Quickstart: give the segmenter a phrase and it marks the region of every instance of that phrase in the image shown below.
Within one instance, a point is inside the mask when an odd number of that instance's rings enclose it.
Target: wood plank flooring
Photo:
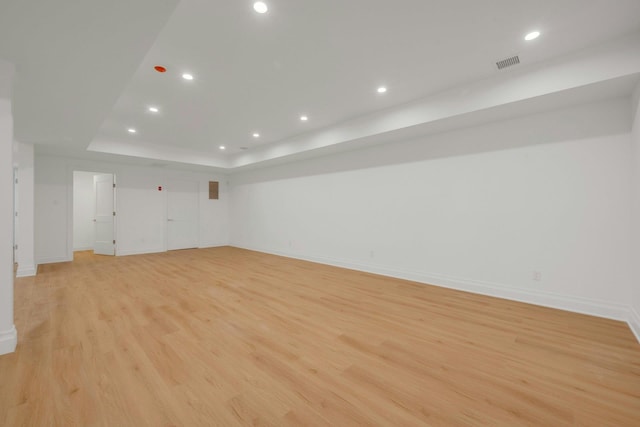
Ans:
[[[0,426],[218,426],[275,425],[304,426],[640,426],[640,346],[624,323],[476,295],[227,247],[115,258],[78,253],[74,262],[40,266],[38,277],[16,279],[16,323],[20,339],[16,353],[0,357]]]

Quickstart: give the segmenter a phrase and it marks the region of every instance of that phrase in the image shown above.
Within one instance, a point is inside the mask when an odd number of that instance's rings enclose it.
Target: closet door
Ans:
[[[192,181],[176,181],[169,182],[167,189],[167,246],[168,250],[174,250],[192,248],[198,247],[198,211],[199,207],[198,202],[198,182]]]

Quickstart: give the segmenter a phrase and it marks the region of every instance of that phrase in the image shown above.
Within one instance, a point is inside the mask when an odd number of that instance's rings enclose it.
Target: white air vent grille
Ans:
[[[516,55],[502,60],[497,62],[496,63],[497,67],[499,70],[516,65],[520,63],[519,56]]]

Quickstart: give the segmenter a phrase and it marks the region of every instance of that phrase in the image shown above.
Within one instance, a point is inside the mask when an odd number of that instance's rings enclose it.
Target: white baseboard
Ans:
[[[18,264],[18,268],[16,272],[16,276],[17,278],[35,276],[37,273],[37,265],[33,264],[22,266],[24,265]]]
[[[138,255],[156,253],[166,252],[167,251],[163,248],[145,248],[147,249],[131,250],[116,250],[116,256],[123,256]]]
[[[0,355],[11,353],[15,351],[17,344],[17,332],[14,325],[11,330],[4,331],[0,331]]]
[[[198,247],[200,249],[210,248],[219,247],[229,246],[229,243],[227,242],[206,242],[204,243],[200,243]]]
[[[66,256],[61,256],[57,257],[47,257],[37,258],[36,261],[36,265],[48,264],[53,263],[70,262],[73,260]]]
[[[298,254],[288,253],[261,248],[231,244],[231,246],[293,258],[361,271],[443,287],[511,300],[595,316],[617,320],[628,321],[629,306],[577,297],[532,290],[519,289],[505,285],[462,278],[439,274],[410,271],[403,271],[382,267],[315,256],[303,256]]]
[[[640,341],[640,313],[632,307],[629,311],[629,317],[627,321],[631,330],[634,334],[638,341],[639,343]]]
[[[168,252],[163,248],[146,248],[148,249],[132,250],[117,250],[116,256],[124,256],[137,255],[157,253]],[[201,249],[206,248],[217,247],[228,246],[228,243],[216,242],[212,242],[210,243],[200,244],[196,249]]]
[[[85,251],[94,250],[94,247],[92,246],[88,246],[90,247],[83,247],[73,248],[73,251],[76,252],[81,251]]]

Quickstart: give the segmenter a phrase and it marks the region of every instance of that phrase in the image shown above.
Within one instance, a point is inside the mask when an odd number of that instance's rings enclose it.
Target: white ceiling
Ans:
[[[567,58],[577,62],[575,52],[640,31],[640,0],[539,0],[527,2],[508,0],[348,0],[266,0],[271,10],[263,16],[254,12],[251,0],[216,2],[208,0],[150,0],[126,1],[68,0],[50,1],[2,0],[0,7],[0,57],[16,63],[15,118],[17,139],[60,149],[86,149],[101,152],[229,168],[244,166],[317,149],[319,137],[335,145],[349,142],[349,138],[330,139],[352,123],[369,127],[362,135],[372,138],[392,130],[378,124],[383,117],[413,111],[407,107],[421,103],[425,106],[443,93],[453,100],[456,87],[477,90],[483,81],[494,88],[504,81],[548,68]],[[640,72],[634,62],[623,72],[583,81],[585,88],[602,81]],[[522,63],[511,70],[497,71],[495,61],[518,53]],[[527,99],[562,91],[575,98],[575,90],[568,84],[553,90],[528,93]],[[525,43],[523,35],[536,28],[543,33],[539,39]],[[633,85],[626,80],[624,84],[597,86],[614,88],[612,96]],[[186,70],[196,77],[191,83],[179,77]],[[168,67],[165,75],[153,71],[154,64]],[[157,115],[145,111],[152,104],[162,109]],[[390,89],[385,95],[376,94],[379,84]],[[298,120],[301,113],[310,116],[306,124]],[[470,100],[456,92],[460,104]],[[256,130],[262,135],[257,141],[250,135]],[[131,127],[138,129],[134,136],[126,131]],[[497,107],[487,102],[484,108]]]
[[[16,137],[23,142],[86,147],[114,105],[177,4],[177,0],[140,0],[132,1],[110,0],[0,0],[0,58],[13,62],[16,68],[13,104]]]

